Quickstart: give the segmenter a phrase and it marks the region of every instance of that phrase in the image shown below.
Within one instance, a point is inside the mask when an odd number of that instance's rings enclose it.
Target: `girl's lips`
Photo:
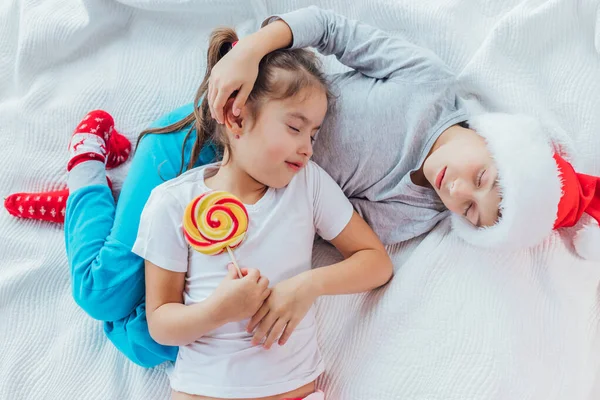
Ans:
[[[436,180],[435,184],[438,190],[442,189],[441,188],[447,167],[445,167],[441,169],[436,178]]]
[[[286,164],[295,172],[299,171],[302,167],[302,165],[294,163],[288,162],[286,160]]]

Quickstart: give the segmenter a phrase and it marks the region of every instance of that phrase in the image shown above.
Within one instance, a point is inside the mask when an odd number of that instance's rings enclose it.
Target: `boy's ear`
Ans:
[[[227,100],[227,101],[224,107],[224,122],[228,130],[229,130],[235,135],[242,135],[243,131],[243,124],[245,116],[246,107],[242,107],[239,116],[235,116],[233,113],[233,104],[236,98],[232,97]]]

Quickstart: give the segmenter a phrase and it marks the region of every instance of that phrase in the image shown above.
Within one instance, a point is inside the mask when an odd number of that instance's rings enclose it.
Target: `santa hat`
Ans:
[[[577,225],[582,215],[586,218],[584,226],[577,233],[574,239],[574,246],[578,254],[585,259],[600,261],[600,178],[576,172],[572,165],[557,151],[539,122],[529,116],[489,113],[475,117],[468,121],[469,127],[484,138],[498,170],[498,185],[502,198],[500,205],[500,217],[494,226],[476,228],[461,216],[452,215],[453,230],[467,242],[480,247],[503,249],[515,249],[531,247],[540,243],[555,229]]]

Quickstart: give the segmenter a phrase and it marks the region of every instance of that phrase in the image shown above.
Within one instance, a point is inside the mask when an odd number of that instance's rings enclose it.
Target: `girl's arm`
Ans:
[[[183,295],[186,273],[170,271],[157,266],[146,259],[146,309],[149,331],[153,339],[157,342],[164,345],[181,346],[194,342],[207,333],[212,331],[227,323],[239,321],[251,317],[258,309],[270,293],[268,278],[260,276],[260,272],[255,269],[242,269],[243,279],[237,279],[237,271],[231,264],[228,268],[228,274],[213,294],[203,301],[195,304],[185,305],[183,299]]]
[[[324,295],[350,294],[364,292],[381,286],[388,282],[393,274],[393,265],[382,243],[370,227],[357,213],[353,212],[350,221],[339,235],[330,241],[346,259],[338,263],[304,272],[273,287],[271,295],[250,321],[247,328],[248,333],[254,332],[252,342],[255,346],[265,339],[264,346],[268,350],[276,341],[283,346],[318,297]]]
[[[163,269],[146,260],[145,265],[146,287],[146,311],[149,330],[151,336],[158,344],[177,346],[182,346],[193,342],[205,334],[223,325],[227,322],[221,313],[217,313],[217,308],[213,297],[209,297],[205,301],[188,306],[183,304],[183,294],[186,273],[176,272]]]
[[[358,21],[349,19],[330,10],[325,10],[312,6],[267,19],[259,31],[242,39],[212,70],[208,99],[213,115],[218,121],[222,121],[222,110],[226,100],[235,90],[239,91],[233,107],[238,110],[244,105],[255,81],[259,62],[265,55],[275,50],[289,47],[293,48],[314,47],[324,55],[334,55],[343,64],[368,76],[379,79],[385,78],[405,80],[412,82],[433,82],[454,79],[453,75],[445,64],[432,52],[409,42],[404,39]]]
[[[393,272],[393,264],[382,243],[370,227],[355,211],[348,224],[340,234],[330,242],[335,246],[345,259],[335,264],[325,267],[313,269],[306,272],[306,280],[309,286],[316,296],[359,293],[379,287],[388,282]]]

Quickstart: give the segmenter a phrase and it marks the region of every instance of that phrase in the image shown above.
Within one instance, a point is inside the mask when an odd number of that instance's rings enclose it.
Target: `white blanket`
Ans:
[[[569,245],[569,232],[557,233],[537,249],[513,254],[486,252],[469,247],[450,234],[447,221],[424,238],[389,248],[395,262],[395,279],[383,289],[368,294],[321,299],[318,305],[321,342],[328,369],[319,383],[333,400],[443,399],[556,399],[591,400],[600,398],[600,265],[578,259]],[[266,15],[311,4],[307,0],[257,1],[147,0],[1,0],[0,11],[0,194],[57,189],[65,186],[66,143],[76,123],[90,109],[103,108],[114,114],[118,129],[133,140],[150,121],[177,106],[191,101],[203,74],[207,34],[216,25],[235,25],[243,36],[255,29]],[[573,138],[583,172],[600,174],[600,5],[598,0],[398,0],[392,1],[360,0],[348,2],[324,2],[320,5],[402,35],[433,50],[458,72],[466,96],[470,103],[490,110],[530,112],[556,125],[556,132]],[[100,323],[87,317],[72,301],[62,228],[50,224],[18,220],[0,211],[0,399],[168,399],[169,391],[164,365],[148,371],[129,362],[103,337]],[[322,266],[336,258],[330,246],[317,247],[315,263]],[[343,69],[330,58],[326,64],[330,72]],[[127,168],[112,174],[118,187]]]

